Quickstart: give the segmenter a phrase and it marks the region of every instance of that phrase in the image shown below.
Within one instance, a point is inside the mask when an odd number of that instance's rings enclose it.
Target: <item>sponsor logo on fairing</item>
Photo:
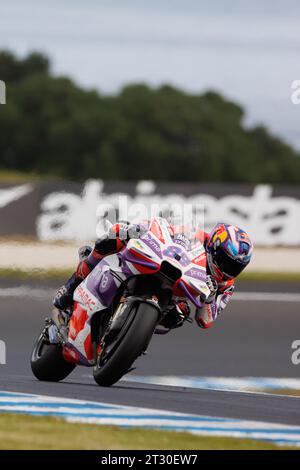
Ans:
[[[82,286],[83,285],[79,285],[79,286],[77,289],[77,294],[80,299],[84,304],[90,311],[93,311],[93,309],[96,304],[96,303],[90,295]]]
[[[179,233],[174,236],[174,242],[179,244],[185,248],[190,246],[190,240],[183,234]]]
[[[161,250],[159,245],[158,242],[156,242],[149,233],[148,233],[143,236],[142,241],[150,248],[160,257],[161,257]]]
[[[198,269],[192,268],[184,273],[186,276],[190,276],[194,278],[198,279],[202,281],[205,281],[206,279],[206,272],[207,271]]]

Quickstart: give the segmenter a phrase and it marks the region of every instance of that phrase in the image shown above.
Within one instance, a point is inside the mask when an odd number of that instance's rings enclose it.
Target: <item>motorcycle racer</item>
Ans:
[[[237,226],[218,223],[209,234],[200,230],[196,233],[195,240],[199,241],[204,245],[207,256],[207,284],[210,290],[210,294],[205,303],[204,307],[195,311],[195,320],[200,328],[209,328],[227,305],[233,295],[235,279],[246,267],[251,260],[253,245],[247,233]],[[78,286],[104,257],[122,251],[130,238],[138,238],[145,228],[144,223],[132,225],[125,223],[116,223],[109,231],[96,241],[94,248],[86,246],[80,249],[80,262],[75,272],[70,278],[58,291],[53,302],[56,308],[64,312],[72,305],[73,293]],[[174,325],[174,315],[166,316],[163,325],[167,328],[175,328],[182,325],[184,320],[190,313],[190,307],[188,303],[179,299],[175,299],[173,308],[177,313],[177,320]],[[176,228],[170,226],[171,230],[175,236]],[[172,318],[172,323],[168,324],[168,318]]]
[[[203,244],[206,250],[207,256],[207,267],[208,277],[207,282],[212,294],[206,301],[205,307],[196,311],[195,319],[198,325],[203,328],[210,328],[218,316],[225,308],[229,302],[233,294],[235,287],[235,279],[246,267],[250,263],[253,250],[253,245],[251,240],[247,233],[237,226],[219,223],[213,229],[210,234],[200,231],[195,235]]]

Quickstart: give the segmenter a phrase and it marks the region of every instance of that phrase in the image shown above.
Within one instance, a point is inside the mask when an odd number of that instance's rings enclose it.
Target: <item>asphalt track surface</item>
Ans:
[[[7,365],[0,365],[0,390],[39,394],[161,409],[180,412],[292,424],[300,424],[300,398],[261,394],[219,391],[174,387],[148,385],[123,381],[108,389],[97,386],[92,380],[92,369],[79,367],[63,382],[59,383],[38,382],[33,376],[30,369],[29,360],[33,344],[42,327],[44,317],[48,315],[50,300],[26,297],[22,298],[6,297],[0,299],[0,339],[6,341],[7,351]],[[136,372],[140,375],[217,376],[240,377],[252,376],[259,377],[300,377],[300,366],[293,365],[291,361],[291,344],[296,339],[300,339],[300,302],[244,301],[234,301],[210,330],[202,331],[194,324],[188,325],[165,336],[155,336],[149,348],[148,355],[138,360]],[[253,283],[239,288],[245,291],[258,290],[262,291],[279,290],[283,292],[297,292],[300,288],[296,285],[263,286]]]

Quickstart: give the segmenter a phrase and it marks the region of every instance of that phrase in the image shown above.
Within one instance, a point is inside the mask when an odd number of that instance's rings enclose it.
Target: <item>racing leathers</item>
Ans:
[[[208,272],[207,282],[212,293],[206,301],[205,306],[201,309],[197,309],[195,315],[195,319],[198,325],[202,328],[207,328],[211,327],[213,323],[221,312],[225,309],[233,294],[235,287],[235,280],[231,279],[221,278],[211,274],[208,264],[207,267],[207,274]],[[201,241],[205,248],[209,238],[209,234],[200,230],[196,235],[197,240]]]
[[[71,277],[58,291],[53,302],[55,307],[62,311],[66,311],[71,306],[74,292],[78,286],[104,257],[122,251],[130,238],[134,238],[138,236],[140,229],[140,225],[135,225],[132,231],[133,226],[126,223],[118,223],[111,227],[109,232],[97,240],[93,249],[90,247],[82,247],[79,253],[81,259],[75,272]],[[211,293],[207,299],[203,308],[195,310],[195,319],[199,327],[204,328],[209,328],[228,303],[233,293],[234,287],[234,279],[224,280],[218,279],[210,273],[209,267],[207,265],[207,283]],[[191,309],[190,305],[181,299],[175,299],[173,307],[177,313],[177,323],[174,324],[174,315],[167,315],[164,320],[163,326],[170,328],[181,326],[185,318],[189,316]],[[198,232],[196,238],[202,242],[205,248],[208,237],[208,234],[204,232]],[[169,325],[169,319],[173,322]]]

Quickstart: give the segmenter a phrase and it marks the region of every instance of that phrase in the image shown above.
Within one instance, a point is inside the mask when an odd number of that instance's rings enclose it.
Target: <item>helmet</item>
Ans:
[[[250,262],[253,250],[253,245],[247,233],[243,230],[236,226],[220,223],[215,226],[211,232],[206,245],[207,251],[207,258],[210,271],[219,280],[231,279],[234,278],[240,274]]]

